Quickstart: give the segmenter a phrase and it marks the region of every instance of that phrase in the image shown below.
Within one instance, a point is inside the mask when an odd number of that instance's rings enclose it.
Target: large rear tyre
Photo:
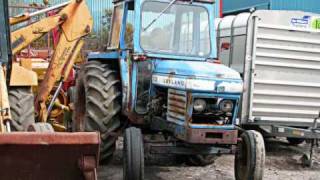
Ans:
[[[188,156],[188,164],[194,166],[206,166],[212,164],[217,159],[217,155],[190,155],[192,156]]]
[[[124,180],[143,180],[144,178],[144,156],[143,139],[142,134],[140,129],[133,127],[132,127],[125,130],[124,138],[123,157],[123,174]]]
[[[264,167],[265,161],[265,149],[263,137],[260,133],[256,131],[251,130],[249,131],[245,131],[241,136],[241,141],[238,145],[237,150],[235,156],[235,176],[236,180],[262,180],[263,178]]]
[[[117,72],[111,69],[109,65],[96,61],[90,61],[83,65],[77,78],[76,87],[76,92],[74,105],[75,107],[73,125],[74,131],[99,131],[101,135],[100,158],[101,162],[108,163],[111,159],[116,147],[117,133],[120,127],[121,96],[120,85],[120,81]]]
[[[29,126],[34,123],[35,123],[34,108],[34,96],[32,92],[30,87],[10,87],[9,92],[9,100],[12,119],[12,130],[15,131],[26,131]]]

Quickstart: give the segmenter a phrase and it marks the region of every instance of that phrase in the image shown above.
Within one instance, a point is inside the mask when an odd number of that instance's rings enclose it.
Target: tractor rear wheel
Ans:
[[[117,133],[120,127],[121,97],[119,74],[109,66],[98,61],[90,61],[83,65],[78,75],[76,85],[76,92],[74,106],[75,107],[74,114],[74,118],[73,122],[75,131],[99,131],[101,136],[100,154],[100,159],[102,163],[106,163],[110,161],[114,152],[116,147]]]
[[[235,176],[236,180],[261,180],[263,179],[263,175],[265,160],[265,149],[263,137],[259,132],[252,130],[248,131],[246,131],[242,133],[241,137],[241,141],[238,145],[237,150],[235,156]]]
[[[29,126],[34,123],[35,123],[34,108],[34,96],[32,92],[30,87],[10,87],[9,92],[9,100],[12,119],[12,130],[15,131],[26,131]]]

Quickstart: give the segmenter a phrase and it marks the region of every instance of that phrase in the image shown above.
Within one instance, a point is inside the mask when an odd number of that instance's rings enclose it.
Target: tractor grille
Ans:
[[[187,111],[186,112],[187,101],[186,92],[177,90],[169,89],[168,92],[168,103],[167,108],[168,106],[167,119],[168,121],[177,123],[182,122],[185,120]]]

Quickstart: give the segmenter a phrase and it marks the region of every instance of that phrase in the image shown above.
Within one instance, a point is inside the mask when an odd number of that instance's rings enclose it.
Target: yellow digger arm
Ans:
[[[84,0],[74,0],[72,2],[59,12],[60,17],[64,16],[66,17],[61,24],[62,32],[60,37],[59,42],[55,50],[45,75],[44,79],[40,85],[39,92],[36,98],[35,104],[39,114],[39,120],[45,123],[48,115],[47,112],[46,103],[49,95],[57,81],[61,82],[66,78],[67,78],[76,58],[84,44],[82,38],[91,32],[93,21],[89,10]]]
[[[13,25],[28,20],[33,16],[55,9],[62,8],[60,12],[56,15],[45,18],[28,26],[19,29],[11,33],[12,53],[15,55],[36,40],[40,38],[56,27],[61,26],[62,32],[59,40],[43,80],[40,85],[39,92],[36,98],[35,107],[38,112],[41,121],[46,122],[47,115],[46,102],[50,93],[57,81],[61,82],[68,76],[76,58],[80,51],[84,43],[82,38],[91,32],[93,21],[89,10],[84,0],[73,0],[68,2],[30,14],[24,14],[11,18],[10,19],[10,24]],[[14,86],[17,85],[24,85],[28,80],[27,84],[34,85],[35,78],[23,79],[20,78],[23,70],[23,67],[17,66],[13,63],[10,84]],[[33,77],[32,75],[28,77]]]
[[[57,15],[48,17],[28,26],[22,28],[15,31],[11,33],[11,40],[12,52],[14,55],[16,54],[25,48],[30,44],[40,38],[47,33],[56,27],[63,23],[63,16],[60,14]]]
[[[20,14],[16,16],[12,17],[9,18],[9,23],[10,25],[14,25],[22,22],[30,20],[33,16],[38,16],[36,15],[42,14],[48,12],[52,10],[54,10],[64,7],[70,3],[72,1],[67,1],[69,2],[65,2],[51,7],[47,8],[34,12],[30,13],[26,13]]]

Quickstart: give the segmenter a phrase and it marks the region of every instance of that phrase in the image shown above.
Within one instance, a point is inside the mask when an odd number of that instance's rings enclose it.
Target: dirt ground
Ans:
[[[302,152],[307,152],[308,148],[308,144],[304,144],[297,146],[289,146],[284,139],[271,139],[266,142],[267,155],[266,158],[266,164],[264,174],[264,179],[269,180],[320,180],[320,148],[317,149],[314,157],[314,164],[312,168],[303,167],[301,160]],[[234,155],[224,155],[219,157],[214,164],[203,167],[192,167],[182,164],[177,163],[174,157],[170,156],[161,156],[157,155],[157,157],[149,157],[146,159],[145,178],[147,180],[223,180],[234,180],[234,161]],[[120,147],[117,151],[113,161],[107,166],[102,166],[99,170],[99,179],[104,180],[122,180],[122,167],[121,162],[122,157]]]

